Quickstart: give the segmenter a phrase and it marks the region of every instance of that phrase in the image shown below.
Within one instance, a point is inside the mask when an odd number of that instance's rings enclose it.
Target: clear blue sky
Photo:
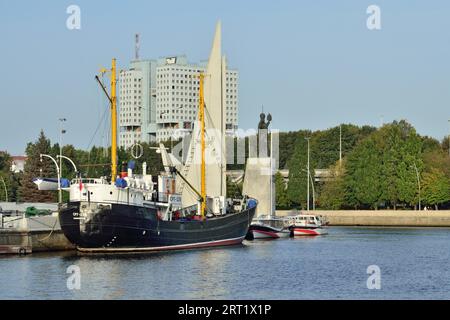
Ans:
[[[141,36],[141,58],[152,58],[175,54],[186,54],[191,62],[197,62],[208,57],[216,20],[222,19],[223,49],[230,65],[240,71],[240,127],[247,129],[257,125],[261,105],[274,116],[273,127],[284,131],[302,129],[324,129],[343,123],[379,125],[382,117],[385,123],[397,119],[406,119],[416,127],[419,133],[441,139],[449,132],[450,106],[450,1],[378,0],[316,1],[267,1],[257,0],[195,1],[12,1],[0,0],[0,71],[0,149],[15,154],[23,153],[27,142],[35,140],[41,128],[55,142],[57,138],[58,117],[68,118],[65,142],[86,149],[106,105],[94,77],[101,66],[109,66],[111,57],[116,57],[120,67],[126,67],[133,56],[134,35],[137,31]],[[381,31],[370,31],[366,28],[367,8],[372,3],[381,7]],[[81,7],[81,30],[66,29],[66,7],[75,3]],[[101,144],[100,137],[93,142]]]

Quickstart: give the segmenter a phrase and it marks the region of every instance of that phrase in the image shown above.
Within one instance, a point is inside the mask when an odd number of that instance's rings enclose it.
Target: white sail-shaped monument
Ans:
[[[226,66],[225,57],[222,57],[221,50],[221,24],[219,21],[216,27],[215,34],[207,66],[204,82],[205,122],[205,175],[206,193],[208,197],[218,197],[222,196],[226,198],[226,164],[225,131],[225,96]],[[187,180],[191,183],[194,188],[200,191],[201,183],[201,164],[200,123],[197,118],[193,131],[191,141],[183,172]],[[182,181],[177,182],[181,185],[183,206],[189,206],[198,203],[198,196],[192,189],[187,186],[182,186]]]

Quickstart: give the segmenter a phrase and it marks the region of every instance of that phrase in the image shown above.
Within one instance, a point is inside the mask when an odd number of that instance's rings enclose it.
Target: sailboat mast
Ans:
[[[117,168],[117,114],[116,83],[116,59],[114,58],[112,59],[111,78],[111,180],[114,184],[116,178]]]
[[[200,136],[201,134],[201,195],[202,199],[201,206],[201,212],[202,218],[205,214],[206,202],[206,196],[205,173],[205,122],[204,99],[204,75],[202,72],[199,77],[200,78],[199,93],[199,100],[200,104],[199,117],[201,129]]]

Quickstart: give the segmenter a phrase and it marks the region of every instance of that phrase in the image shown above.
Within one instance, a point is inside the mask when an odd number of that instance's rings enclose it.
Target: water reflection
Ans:
[[[245,241],[244,246],[165,253],[86,255],[75,252],[37,253],[26,256],[0,256],[0,298],[7,299],[267,299],[339,299],[343,298],[362,299],[430,299],[450,299],[450,271],[446,266],[450,258],[450,229],[339,228],[329,228],[329,235],[316,237],[302,237],[269,241]],[[366,286],[367,275],[366,268],[373,264],[380,266],[382,274],[382,290],[368,290]],[[68,290],[66,285],[69,275],[65,272],[70,265],[79,265],[81,272],[81,290]]]

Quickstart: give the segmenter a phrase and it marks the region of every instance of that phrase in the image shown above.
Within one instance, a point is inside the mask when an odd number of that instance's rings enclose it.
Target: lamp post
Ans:
[[[313,179],[311,174],[309,173],[310,182],[311,182],[312,191],[313,195],[312,193],[313,201],[313,210],[315,210],[315,191]],[[302,170],[303,172],[307,172],[307,170],[303,169]]]
[[[74,162],[68,157],[60,155],[57,155],[57,158],[60,158],[60,162],[62,157],[63,158],[69,161],[72,165],[76,173],[78,173],[77,167],[76,166]]]
[[[310,209],[310,199],[309,188],[309,184],[310,168],[310,137],[306,137],[305,139],[307,140],[307,211],[311,210]]]
[[[40,154],[40,160],[42,163],[43,159],[41,158],[46,157],[52,160],[54,163],[57,169],[58,190],[58,194],[59,200],[58,205],[60,205],[62,201],[61,185],[60,172],[60,167],[59,167],[57,162],[52,156],[45,154]]]
[[[419,203],[418,202],[419,208],[419,212],[421,209],[421,189],[420,178],[419,174],[418,169],[415,162],[414,162],[412,167],[415,169],[416,173],[417,181],[418,185],[418,189]]]
[[[81,172],[78,171],[76,166],[74,162],[68,157],[64,156],[57,156],[58,159],[59,157],[61,161],[61,158],[63,158],[69,161],[72,165],[75,171],[76,177],[77,179],[78,177],[80,182],[81,180]],[[80,192],[81,194],[81,189]]]
[[[67,132],[63,128],[63,122],[67,121],[66,120],[66,118],[59,118],[60,125],[59,136],[59,147],[60,151],[59,156],[59,162],[60,174],[62,177],[62,135]],[[61,203],[61,198],[60,201]]]

